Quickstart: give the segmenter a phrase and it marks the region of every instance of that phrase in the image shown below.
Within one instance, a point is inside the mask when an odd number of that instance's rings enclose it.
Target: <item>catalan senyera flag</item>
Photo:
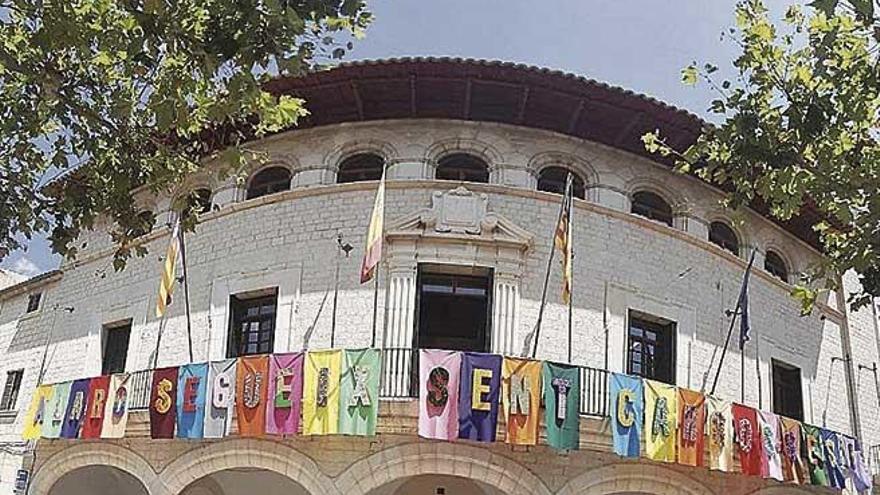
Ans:
[[[179,238],[180,225],[178,220],[173,227],[163,264],[159,290],[156,305],[156,318],[162,318],[166,312],[167,306],[171,304],[171,298],[176,282],[176,268],[180,245]]]
[[[572,177],[570,173],[567,176],[564,196],[559,219],[556,229],[554,240],[555,247],[561,251],[562,259],[563,283],[562,294],[562,298],[566,305],[570,303],[572,284],[572,223],[571,219],[572,205]]]
[[[375,268],[381,260],[383,239],[384,219],[385,174],[384,169],[376,196],[367,235],[364,254],[362,262],[360,279],[361,283],[365,283],[369,281],[374,277]]]

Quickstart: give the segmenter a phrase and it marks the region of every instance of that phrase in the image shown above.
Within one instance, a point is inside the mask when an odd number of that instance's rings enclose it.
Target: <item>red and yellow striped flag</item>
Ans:
[[[572,285],[572,225],[571,218],[572,196],[572,178],[570,172],[567,176],[563,202],[555,234],[554,243],[555,247],[561,251],[562,259],[562,274],[563,278],[562,299],[566,304],[570,304]]]
[[[364,256],[363,256],[360,279],[361,283],[365,283],[371,280],[375,274],[375,268],[381,260],[382,252],[384,220],[385,171],[383,170],[376,196],[366,240]]]
[[[156,317],[160,318],[164,316],[168,305],[170,305],[172,300],[172,293],[176,284],[176,268],[180,244],[179,233],[180,225],[178,219],[173,227],[163,264],[161,277],[156,307]]]

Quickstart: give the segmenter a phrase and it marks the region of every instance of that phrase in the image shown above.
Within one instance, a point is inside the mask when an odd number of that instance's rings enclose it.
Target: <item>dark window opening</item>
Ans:
[[[788,282],[788,270],[785,262],[780,255],[772,251],[767,251],[765,258],[764,265],[765,270],[776,277],[785,282]]]
[[[629,315],[627,369],[629,374],[670,384],[675,384],[675,338],[676,324],[670,321],[644,314],[631,311]]]
[[[204,188],[199,188],[190,192],[185,198],[185,202],[182,209],[184,215],[199,214],[209,213],[212,207],[211,190]]]
[[[542,169],[539,174],[537,188],[540,191],[549,192],[559,194],[564,194],[567,173],[571,172],[572,176],[572,196],[581,199],[585,199],[585,184],[583,179],[577,174],[563,167],[557,167],[553,166]]]
[[[2,399],[0,399],[0,411],[10,411],[15,409],[18,396],[24,371],[23,369],[7,371],[6,380],[3,391]]]
[[[277,306],[277,288],[247,295],[230,295],[230,329],[227,348],[227,358],[268,353],[273,351]]]
[[[253,177],[247,190],[246,199],[252,199],[290,189],[291,179],[290,171],[282,167],[270,167],[260,171]]]
[[[27,309],[26,312],[31,313],[36,311],[40,308],[40,304],[42,296],[42,292],[34,292],[36,293],[31,293],[28,297]]]
[[[134,224],[128,231],[128,235],[132,238],[143,236],[148,234],[152,231],[156,220],[155,215],[152,211],[144,210],[137,214]]]
[[[642,191],[632,194],[631,213],[672,226],[673,222],[673,216],[671,206],[660,196],[654,193],[646,191]]]
[[[739,240],[734,231],[725,223],[716,221],[710,224],[709,233],[709,241],[726,250],[738,256],[740,251]]]
[[[362,153],[354,155],[343,160],[339,167],[337,175],[337,183],[346,183],[362,181],[380,180],[384,169],[384,165],[385,161],[382,157],[372,153]]]
[[[129,321],[121,325],[104,326],[103,332],[102,369],[102,375],[106,375],[124,372],[127,358],[131,329],[131,322]]]
[[[803,420],[803,401],[801,385],[801,372],[799,368],[775,360],[771,360],[772,366],[772,392],[773,412],[777,414],[801,421]]]
[[[488,183],[489,179],[489,172],[487,163],[479,158],[469,154],[463,153],[456,153],[445,156],[438,161],[435,177],[440,180],[450,180],[472,182]]]
[[[418,279],[418,330],[416,336],[416,346],[422,348],[436,348],[456,350],[489,352],[489,336],[492,277],[491,270],[484,268],[459,267],[438,265],[420,265]]]

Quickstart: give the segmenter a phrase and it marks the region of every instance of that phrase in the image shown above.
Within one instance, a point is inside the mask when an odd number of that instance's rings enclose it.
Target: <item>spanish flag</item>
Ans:
[[[171,304],[172,300],[172,293],[174,289],[176,281],[176,268],[180,245],[180,225],[179,219],[174,224],[164,260],[158,296],[156,306],[156,318],[162,318],[166,312],[167,306]]]
[[[570,303],[572,284],[572,224],[571,220],[572,206],[572,177],[570,173],[567,176],[564,196],[558,223],[556,229],[554,241],[555,247],[561,251],[562,259],[563,283],[562,294],[562,298],[566,305]]]
[[[375,268],[381,260],[383,238],[384,218],[385,173],[384,169],[375,200],[366,240],[365,250],[362,263],[360,280],[362,284],[371,280],[375,274]]]

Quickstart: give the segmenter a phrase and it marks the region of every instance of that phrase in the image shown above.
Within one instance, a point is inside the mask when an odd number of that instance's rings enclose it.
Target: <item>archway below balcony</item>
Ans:
[[[268,470],[243,467],[218,471],[207,475],[194,481],[180,492],[181,495],[312,495],[309,491],[295,481],[282,474]]]
[[[399,479],[381,486],[370,491],[368,495],[410,495],[419,494],[434,495],[438,494],[445,495],[505,495],[505,493],[497,488],[480,481],[458,476],[428,474],[408,477]]]
[[[82,495],[105,494],[150,495],[143,483],[133,475],[121,469],[104,465],[92,465],[74,469],[61,476],[48,491],[48,495]]]
[[[94,493],[131,493],[137,495],[156,494],[149,490],[155,480],[155,472],[146,460],[129,448],[108,443],[83,442],[59,450],[50,456],[45,458],[32,477],[29,495],[90,495]],[[93,483],[105,483],[97,486]]]
[[[570,480],[558,491],[556,495],[711,495],[712,491],[696,480],[678,471],[659,465],[639,463],[622,463],[608,465],[595,469],[590,470]]]

